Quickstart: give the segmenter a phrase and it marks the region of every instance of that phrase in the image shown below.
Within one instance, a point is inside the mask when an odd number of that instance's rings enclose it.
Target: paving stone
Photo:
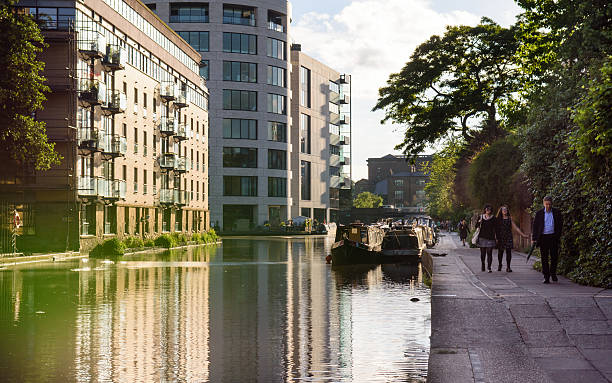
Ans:
[[[521,335],[525,343],[530,347],[548,347],[571,346],[570,341],[564,331],[526,331],[521,328]]]
[[[562,319],[561,324],[565,330],[567,334],[595,334],[604,335],[608,334],[612,335],[612,329],[608,326],[608,321],[602,320],[590,320],[576,319],[572,318],[570,319]]]
[[[612,335],[568,335],[573,344],[583,349],[601,349],[612,350]]]
[[[549,317],[553,318],[555,316],[547,304],[511,304],[509,307],[512,314],[515,318],[522,317],[532,318],[545,317]]]
[[[608,379],[612,382],[612,350],[592,349],[584,349],[582,352],[586,359],[590,361],[596,369],[597,369]]]
[[[547,372],[555,383],[574,383],[581,382],[588,383],[609,383],[607,379],[599,372],[596,370],[568,370],[565,369],[561,370],[556,370]]]
[[[560,331],[563,329],[557,318],[541,317],[529,318],[531,317],[516,317],[516,323],[521,330],[530,331]]]
[[[580,356],[571,358],[569,357],[560,357],[547,357],[535,358],[535,361],[540,365],[547,370],[563,370],[568,369],[572,370],[579,369],[586,370],[593,369],[590,363],[585,359]]]
[[[530,353],[534,358],[545,357],[559,357],[578,358],[582,356],[581,352],[575,347],[533,347],[529,349]]]
[[[595,301],[592,296],[571,296],[569,297],[556,297],[548,298],[547,300],[549,304],[553,309],[556,307],[596,307],[597,305]]]
[[[555,315],[560,318],[567,317],[576,319],[593,320],[606,320],[606,318],[598,307],[553,307],[552,309]]]

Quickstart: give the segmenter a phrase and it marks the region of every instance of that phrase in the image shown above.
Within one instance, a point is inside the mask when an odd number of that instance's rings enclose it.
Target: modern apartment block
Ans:
[[[211,221],[226,231],[245,231],[268,222],[273,224],[285,221],[290,217],[292,202],[291,179],[296,173],[290,169],[288,157],[291,150],[290,131],[290,100],[289,81],[291,68],[288,57],[288,29],[290,18],[290,4],[285,0],[234,1],[230,2],[215,0],[204,2],[146,0],[147,5],[204,56],[200,73],[206,77],[210,95],[210,191]]]
[[[135,0],[88,0],[70,1],[22,0],[19,8],[39,21],[47,44],[40,58],[45,64],[45,75],[51,90],[43,109],[35,117],[47,123],[47,134],[63,158],[61,164],[44,173],[20,169],[5,176],[19,181],[1,184],[2,192],[16,198],[24,219],[23,237],[36,245],[54,249],[88,249],[103,238],[130,235],[150,236],[156,233],[177,231],[190,232],[202,231],[209,228],[208,199],[208,91],[200,74],[201,55],[183,40],[142,3]]]
[[[351,76],[339,73],[302,52],[300,44],[292,44],[291,51],[292,75],[291,80],[292,97],[291,112],[292,127],[291,132],[291,169],[295,170],[291,185],[292,207],[291,216],[301,215],[315,219],[319,222],[338,222],[343,192],[351,189],[351,127],[350,116]]]

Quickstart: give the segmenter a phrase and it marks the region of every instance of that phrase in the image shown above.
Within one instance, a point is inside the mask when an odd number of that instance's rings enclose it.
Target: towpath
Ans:
[[[497,254],[494,250],[493,273],[481,272],[479,250],[462,246],[455,234],[444,233],[436,252],[447,252],[446,256],[433,258],[431,349],[429,361],[429,382],[496,382],[572,382],[589,383],[612,382],[612,290],[580,286],[561,276],[558,283],[542,284],[542,274],[532,269],[532,259],[527,264],[525,254],[513,253],[512,273],[497,271]]]

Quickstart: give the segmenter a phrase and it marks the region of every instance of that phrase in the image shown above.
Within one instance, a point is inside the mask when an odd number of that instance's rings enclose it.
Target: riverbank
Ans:
[[[480,250],[461,246],[457,235],[445,233],[436,249],[448,254],[444,257],[432,257],[433,276],[431,306],[432,310],[431,341],[428,375],[428,382],[594,382],[612,382],[612,290],[577,285],[560,275],[558,283],[542,284],[542,274],[533,269],[533,259],[527,263],[525,254],[513,253],[512,273],[500,272],[484,273],[480,271]],[[494,251],[493,267],[497,271],[497,255]]]

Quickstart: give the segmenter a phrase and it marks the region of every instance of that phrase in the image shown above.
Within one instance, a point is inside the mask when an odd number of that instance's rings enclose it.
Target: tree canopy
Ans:
[[[43,63],[37,59],[37,55],[41,50],[44,43],[42,35],[34,20],[29,16],[16,11],[14,7],[16,0],[9,0],[0,2],[0,35],[2,39],[0,46],[0,111],[0,158],[9,159],[28,165],[32,164],[38,169],[48,169],[51,165],[59,163],[60,157],[54,150],[54,144],[47,141],[45,122],[35,121],[35,113],[42,108],[42,104],[49,89],[44,83],[45,79],[39,73],[45,68]]]
[[[407,153],[415,155],[449,135],[460,134],[465,141],[470,141],[477,135],[485,135],[484,140],[490,142],[502,134],[499,118],[500,107],[512,100],[512,96],[520,87],[520,72],[515,63],[515,54],[517,47],[514,28],[503,28],[485,17],[478,26],[450,26],[442,37],[435,35],[417,48],[406,65],[399,73],[391,74],[386,86],[379,89],[379,99],[373,110],[385,110],[385,117],[382,122],[390,121],[406,126],[404,141],[395,147]]]
[[[359,194],[356,197],[353,202],[353,206],[357,208],[376,208],[381,206],[383,201],[382,197],[378,195],[374,194],[370,192],[363,192]]]

